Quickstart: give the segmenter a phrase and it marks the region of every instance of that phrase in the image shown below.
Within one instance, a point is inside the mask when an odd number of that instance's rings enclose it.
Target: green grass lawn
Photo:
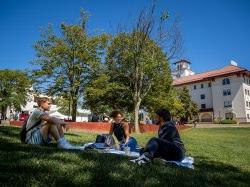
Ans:
[[[124,156],[105,154],[101,154],[94,151],[82,152],[68,151],[57,149],[54,143],[50,147],[34,146],[21,144],[18,136],[19,128],[5,126],[0,128],[0,186],[101,186],[182,186],[250,186],[250,128],[231,128],[209,129],[188,129],[181,132],[181,136],[187,148],[187,154],[195,157],[195,170],[188,169],[172,166],[164,166],[157,164],[153,164],[140,167],[129,162],[129,158]],[[88,133],[69,133],[66,135],[70,142],[80,144],[94,141],[97,134]],[[140,145],[144,145],[150,137],[155,136],[155,134],[134,134]]]

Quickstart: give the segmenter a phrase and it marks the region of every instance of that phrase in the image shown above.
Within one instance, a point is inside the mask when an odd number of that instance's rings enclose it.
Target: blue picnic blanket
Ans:
[[[81,150],[85,150],[85,149],[90,147],[94,148],[98,150],[98,152],[103,153],[107,153],[121,155],[132,157],[134,157],[136,158],[140,156],[139,152],[133,152],[125,153],[125,151],[122,151],[111,148],[108,148],[104,147],[104,145],[97,143],[88,143],[81,146]],[[160,159],[164,165],[173,164],[178,166],[187,168],[192,169],[194,169],[193,162],[194,164],[194,158],[189,156],[187,156],[181,161],[170,161],[162,159]]]

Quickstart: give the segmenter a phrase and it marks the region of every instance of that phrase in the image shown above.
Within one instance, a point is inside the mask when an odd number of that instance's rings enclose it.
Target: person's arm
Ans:
[[[176,134],[176,128],[175,128],[171,126],[167,126],[163,127],[163,128],[160,134],[159,133],[159,138],[162,139],[166,140],[174,138]]]
[[[128,123],[124,123],[123,127],[124,129],[126,139],[125,140],[125,144],[127,144],[128,143],[130,134],[129,133],[129,127]]]
[[[47,114],[45,114],[41,116],[41,120],[46,121],[46,122],[58,125],[67,125],[67,123],[62,120],[55,117],[52,117]]]
[[[114,125],[115,124],[111,123],[110,132],[109,130],[109,135],[112,135],[113,133],[113,129]]]

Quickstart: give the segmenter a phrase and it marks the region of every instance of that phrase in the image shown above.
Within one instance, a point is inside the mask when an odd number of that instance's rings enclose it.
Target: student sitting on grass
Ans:
[[[68,125],[63,121],[54,117],[50,117],[47,112],[50,110],[51,104],[49,98],[43,97],[38,99],[38,108],[32,112],[32,113],[28,119],[26,127],[26,130],[31,128],[31,130],[27,132],[25,142],[28,144],[45,145],[51,142],[51,136],[57,141],[57,145],[59,148],[68,149],[73,149],[73,146],[69,143],[67,141],[64,137],[64,134],[62,126]]]
[[[136,138],[131,137],[129,133],[129,127],[128,123],[124,122],[124,120],[122,112],[118,111],[113,111],[111,115],[111,116],[115,122],[111,123],[111,126],[109,134],[112,135],[114,132],[115,137],[116,137],[120,144],[120,149],[123,150],[126,146],[130,147],[130,151],[136,151],[137,143],[138,142],[134,139]]]
[[[171,116],[168,110],[163,109],[159,109],[156,113],[156,118],[157,124],[159,124],[160,125],[158,133],[158,138],[155,137],[150,139],[146,146],[142,151],[142,155],[138,158],[131,161],[140,165],[149,163],[155,158],[162,158],[168,160],[179,161],[183,160],[185,152],[185,150],[184,145],[181,140],[177,129],[176,129],[175,125],[176,124],[171,121]]]

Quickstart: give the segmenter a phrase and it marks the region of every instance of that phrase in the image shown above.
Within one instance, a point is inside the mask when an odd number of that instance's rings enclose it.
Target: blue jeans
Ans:
[[[120,146],[120,150],[122,150],[123,151],[126,146],[130,147],[130,151],[134,151],[132,152],[137,151],[136,147],[137,149],[137,142],[135,138],[131,137],[129,137],[129,139],[127,143],[127,144],[121,142]]]

